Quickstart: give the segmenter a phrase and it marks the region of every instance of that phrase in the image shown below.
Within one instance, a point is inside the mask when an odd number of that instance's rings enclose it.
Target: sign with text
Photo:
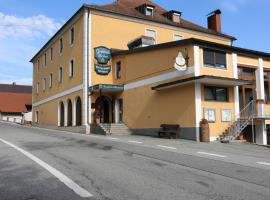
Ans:
[[[95,58],[97,62],[97,64],[95,64],[95,70],[97,74],[103,75],[107,75],[109,74],[111,70],[111,66],[109,65],[108,64],[111,58],[111,53],[109,48],[102,46],[94,48],[95,56]]]

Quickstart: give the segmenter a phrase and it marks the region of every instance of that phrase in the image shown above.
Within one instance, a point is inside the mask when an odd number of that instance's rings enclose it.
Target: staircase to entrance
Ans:
[[[102,132],[104,132],[101,134],[106,135],[130,135],[131,133],[130,129],[123,123],[100,123],[102,124],[97,124]]]
[[[224,143],[228,143],[233,140],[237,139],[244,130],[248,125],[252,124],[253,120],[258,117],[257,107],[256,104],[256,100],[251,100],[242,111],[236,115],[235,120],[231,122],[231,123],[229,126],[219,138],[220,141]]]

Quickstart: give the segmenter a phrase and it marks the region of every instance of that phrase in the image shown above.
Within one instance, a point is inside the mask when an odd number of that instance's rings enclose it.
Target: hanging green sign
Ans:
[[[94,48],[95,56],[96,61],[97,59],[97,64],[95,64],[95,70],[97,74],[103,75],[107,75],[109,74],[111,70],[111,66],[109,65],[108,64],[111,58],[111,53],[109,48],[102,46]]]

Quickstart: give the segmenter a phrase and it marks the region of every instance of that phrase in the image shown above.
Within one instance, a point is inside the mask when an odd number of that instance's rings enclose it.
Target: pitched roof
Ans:
[[[20,93],[31,94],[32,92],[32,86],[21,85],[9,84],[0,84],[0,92],[16,93]]]
[[[32,103],[32,94],[18,93],[0,92],[0,112],[9,113],[18,113],[27,112],[26,104],[27,105],[31,105]]]
[[[218,36],[224,37],[232,40],[236,40],[236,38],[227,34],[214,31],[191,22],[186,20],[181,17],[181,21],[182,22],[178,23],[173,22],[162,15],[167,12],[169,11],[163,8],[151,1],[147,0],[118,0],[111,4],[101,5],[96,5],[92,4],[88,5],[85,5],[86,7],[103,11],[111,12],[119,14],[126,15],[133,17],[156,22],[164,24],[182,28],[201,32]],[[142,5],[145,4],[150,5],[155,7],[155,11],[154,16],[147,16],[142,13],[139,12],[136,8],[141,5]]]
[[[103,5],[89,4],[84,4],[77,10],[75,14],[71,16],[67,22],[61,27],[35,55],[31,58],[30,62],[33,62],[34,60],[47,46],[64,28],[68,26],[71,21],[83,10],[87,8],[94,10],[118,14],[146,20],[174,26],[187,29],[201,32],[210,34],[227,38],[232,40],[236,40],[236,38],[227,34],[214,31],[198,25],[186,20],[182,18],[181,22],[180,24],[176,23],[173,22],[165,18],[162,14],[166,12],[168,12],[163,8],[162,8],[156,4],[148,0],[117,0],[115,3]],[[135,8],[144,3],[146,3],[150,5],[154,5],[157,10],[156,16],[152,17],[148,17],[142,14],[135,9]]]

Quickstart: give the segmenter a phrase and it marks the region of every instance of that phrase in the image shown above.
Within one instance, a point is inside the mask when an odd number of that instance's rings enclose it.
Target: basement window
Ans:
[[[226,53],[220,51],[216,51],[207,49],[204,49],[203,53],[204,63],[205,66],[210,67],[222,69],[226,69],[227,67]]]

